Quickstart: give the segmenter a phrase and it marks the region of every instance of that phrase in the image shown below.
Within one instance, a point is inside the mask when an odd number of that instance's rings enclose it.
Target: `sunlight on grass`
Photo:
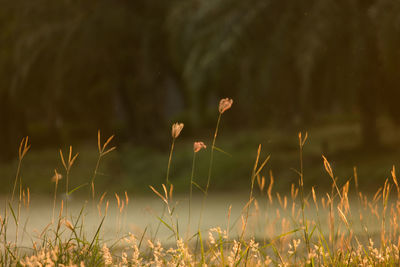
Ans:
[[[304,151],[310,139],[307,133],[299,133],[297,144],[297,167],[291,170],[298,177],[296,182],[287,184],[290,189],[290,194],[276,189],[273,172],[265,169],[270,163],[270,157],[261,143],[247,162],[251,162],[248,174],[249,195],[219,194],[220,199],[209,195],[209,189],[215,183],[213,166],[218,165],[218,155],[232,157],[232,150],[225,151],[224,142],[217,146],[217,138],[222,114],[232,106],[232,100],[224,99],[220,102],[218,119],[211,144],[207,145],[199,141],[194,142],[193,149],[187,156],[191,171],[187,177],[189,184],[186,195],[175,195],[171,169],[174,163],[174,152],[179,148],[177,139],[184,125],[175,123],[172,127],[172,140],[164,183],[160,185],[147,180],[149,188],[158,204],[157,208],[151,209],[152,223],[143,224],[130,233],[128,225],[140,220],[137,214],[133,215],[131,206],[140,203],[129,197],[124,187],[117,192],[97,192],[95,185],[102,177],[97,177],[104,157],[116,149],[111,143],[113,135],[102,144],[100,130],[98,134],[98,156],[93,171],[82,184],[71,186],[70,182],[74,180],[73,172],[78,154],[72,153],[72,146],[66,153],[60,150],[60,160],[64,170],[62,174],[54,170],[54,184],[45,185],[53,190],[54,199],[37,202],[40,208],[33,208],[28,181],[24,183],[21,170],[24,158],[29,149],[28,138],[23,138],[19,151],[19,159],[11,196],[5,197],[0,215],[0,265],[5,266],[269,266],[349,266],[399,265],[400,228],[398,221],[400,214],[400,190],[395,168],[391,169],[390,175],[372,196],[359,189],[359,174],[355,166],[351,178],[345,181],[339,180],[334,166],[327,155],[320,155],[319,162],[323,171],[320,183],[329,183],[327,192],[318,189],[319,184],[306,185]],[[80,191],[86,191],[84,201],[71,205],[74,195]],[[208,170],[199,175],[197,165],[201,159],[208,161]],[[211,214],[217,204],[224,203],[226,209],[223,214]],[[225,219],[213,225],[213,219],[219,216]],[[41,217],[40,225],[34,225],[37,216]],[[235,171],[235,164],[225,167]],[[58,188],[65,194],[57,195]]]

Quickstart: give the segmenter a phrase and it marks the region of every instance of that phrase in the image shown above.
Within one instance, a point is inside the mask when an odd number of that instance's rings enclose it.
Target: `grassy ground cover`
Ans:
[[[223,115],[233,104],[230,99],[220,101],[217,124],[213,137],[207,144],[179,142],[183,124],[173,124],[171,133],[172,139],[169,157],[149,153],[151,164],[145,163],[146,150],[125,148],[114,154],[113,137],[105,138],[98,134],[97,151],[89,149],[83,158],[71,147],[59,151],[57,169],[52,176],[40,168],[43,185],[28,169],[50,163],[37,154],[28,161],[30,146],[28,138],[23,139],[18,151],[18,159],[14,171],[14,179],[0,215],[0,263],[4,266],[223,266],[295,266],[299,265],[320,266],[393,266],[399,264],[400,226],[397,221],[400,214],[400,191],[395,168],[391,164],[384,170],[389,158],[399,153],[394,149],[375,150],[374,158],[361,150],[356,150],[358,132],[356,125],[345,125],[309,130],[316,136],[313,142],[307,132],[300,132],[293,142],[279,132],[259,131],[250,136],[245,133],[227,135],[226,140],[221,139]],[[148,235],[146,227],[135,233],[121,232],[121,226],[131,203],[127,192],[136,187],[145,188],[163,204],[162,212],[155,214],[157,229]],[[213,203],[207,202],[210,189],[231,190],[246,185],[246,201],[239,213],[232,217],[231,208],[226,211],[227,222],[209,229],[205,228],[206,211]],[[54,195],[51,220],[33,234],[27,233],[29,218],[30,194],[42,186]],[[107,215],[115,219],[117,232],[114,239],[106,239],[102,228]],[[176,188],[186,191],[188,196],[184,204],[189,211],[183,216],[178,215],[177,206],[181,201],[175,201]],[[92,232],[85,230],[94,227],[86,221],[87,205],[98,212],[97,224]],[[84,200],[81,210],[74,210],[71,205],[71,197],[79,194]],[[159,242],[158,231],[162,227],[170,232],[168,245]],[[193,210],[193,190],[200,192],[199,209]],[[361,189],[360,184],[375,186],[369,190],[372,196]],[[77,159],[85,160],[93,168],[79,166]],[[283,163],[288,164],[287,173],[278,171]],[[154,171],[163,165],[167,170],[161,174]],[[31,241],[28,246],[22,242],[26,237]],[[362,175],[368,175],[369,182],[362,180]],[[269,156],[277,151],[276,160]],[[116,204],[111,206],[110,194]],[[143,178],[128,177],[135,174]],[[374,176],[382,174],[379,181]],[[386,139],[396,138],[387,134]],[[339,151],[346,151],[344,158]],[[111,165],[103,165],[109,159]],[[144,160],[136,163],[137,157]],[[257,146],[257,137],[261,140]]]

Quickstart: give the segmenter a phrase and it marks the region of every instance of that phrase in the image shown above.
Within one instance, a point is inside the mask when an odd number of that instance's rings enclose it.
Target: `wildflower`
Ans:
[[[206,145],[202,142],[194,142],[194,152],[196,153],[200,151],[202,149],[206,149]]]
[[[272,262],[271,258],[268,256],[266,256],[264,263],[265,266],[269,266]]]
[[[210,244],[214,245],[216,243],[214,237],[212,233],[212,228],[209,232],[209,240]]]
[[[225,99],[221,99],[219,105],[219,111],[221,114],[225,112],[226,110],[230,109],[233,103],[233,100],[228,98],[223,98]]]
[[[105,265],[111,265],[113,261],[112,258],[112,256],[106,244],[104,244],[102,248],[103,258]]]
[[[234,243],[230,252],[230,255],[228,257],[228,264],[229,266],[233,266],[235,265],[235,261],[237,257],[237,255],[239,255],[241,251],[241,243],[235,240],[233,240]]]
[[[300,239],[296,239],[298,240],[293,240],[293,245],[295,250],[297,250],[297,248],[299,245],[301,241]]]
[[[128,264],[127,255],[125,252],[122,252],[122,258],[121,256],[122,261],[121,259],[123,265],[127,265]]]
[[[180,134],[181,130],[183,129],[184,125],[183,123],[174,123],[172,126],[172,138],[177,138]]]

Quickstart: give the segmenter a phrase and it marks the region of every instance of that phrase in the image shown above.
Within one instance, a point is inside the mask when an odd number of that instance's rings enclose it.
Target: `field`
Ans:
[[[30,152],[30,140],[24,137],[19,148],[15,171],[15,179],[9,193],[2,200],[0,238],[0,265],[5,266],[232,266],[394,266],[399,264],[400,230],[398,220],[400,213],[400,191],[395,168],[391,164],[383,171],[368,165],[368,159],[361,151],[349,153],[349,157],[359,155],[366,167],[360,173],[349,158],[337,159],[334,164],[329,160],[336,155],[330,147],[340,150],[348,148],[349,138],[326,140],[326,136],[347,133],[348,127],[317,134],[314,143],[306,132],[299,133],[295,143],[289,141],[287,150],[278,154],[275,161],[273,145],[261,137],[261,144],[253,146],[256,141],[252,138],[240,139],[230,147],[219,137],[224,116],[232,103],[226,98],[220,103],[217,123],[211,144],[191,143],[191,151],[179,152],[179,142],[185,126],[176,122],[171,129],[172,140],[162,179],[156,178],[162,161],[156,158],[154,165],[142,166],[142,172],[149,172],[146,189],[154,194],[152,198],[135,194],[111,178],[104,184],[103,178],[107,177],[102,167],[108,159],[115,162],[113,137],[105,138],[98,132],[97,157],[91,157],[93,169],[86,173],[78,172],[80,176],[88,177],[85,182],[74,177],[74,169],[80,156],[71,146],[59,151],[58,158],[52,159],[57,169],[53,174],[53,182],[34,183],[34,187],[28,187],[34,178],[24,179],[24,163]],[[278,175],[288,178],[284,182],[276,178],[270,167],[272,163],[277,170],[282,162],[289,163],[290,174],[285,176],[283,172]],[[180,161],[189,165],[185,183],[174,164]],[[381,176],[381,184],[372,178],[367,182],[360,179],[373,169]],[[212,188],[231,190],[246,185],[247,193],[226,192],[210,193]],[[241,164],[248,166],[247,180],[237,181],[229,177],[237,177],[237,167],[241,177],[245,175]],[[380,151],[386,157],[375,155],[387,164],[385,160],[396,152]],[[346,175],[336,174],[341,162],[345,162]],[[40,192],[41,185],[49,192],[45,197],[31,192]],[[318,164],[321,168],[308,171],[307,166]],[[224,163],[223,157],[231,158],[230,164]],[[237,149],[241,152],[237,158],[233,152]],[[98,191],[108,186],[108,192]],[[222,176],[226,179],[215,179]]]

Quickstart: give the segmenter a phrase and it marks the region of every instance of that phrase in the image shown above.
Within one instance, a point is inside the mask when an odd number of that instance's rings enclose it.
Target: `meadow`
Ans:
[[[152,179],[147,179],[147,190],[153,193],[152,201],[138,197],[130,197],[131,192],[120,187],[117,192],[102,192],[97,189],[103,177],[101,167],[114,152],[113,136],[104,139],[99,130],[97,141],[97,158],[93,163],[94,168],[85,183],[75,184],[73,172],[79,155],[71,146],[59,151],[58,165],[54,171],[52,181],[43,186],[51,190],[51,197],[41,197],[34,194],[23,176],[24,161],[30,150],[30,141],[27,136],[21,140],[12,188],[2,200],[0,238],[0,265],[5,266],[397,266],[399,262],[400,231],[398,220],[400,213],[400,190],[394,165],[387,169],[380,185],[363,191],[361,174],[355,166],[348,180],[336,174],[340,160],[332,164],[326,154],[311,159],[321,165],[320,175],[310,174],[315,179],[305,179],[305,166],[311,162],[305,159],[304,154],[310,139],[307,132],[298,133],[296,153],[284,153],[299,167],[289,170],[297,178],[285,181],[288,190],[282,190],[283,182],[276,180],[273,172],[266,169],[274,157],[263,143],[252,149],[245,140],[241,144],[253,154],[244,160],[249,166],[247,183],[248,193],[210,193],[213,186],[230,188],[236,181],[228,179],[243,156],[223,167],[228,178],[218,182],[214,178],[222,168],[218,164],[218,157],[224,156],[231,157],[233,148],[227,150],[219,136],[222,118],[228,115],[232,99],[222,99],[218,107],[218,116],[211,143],[205,145],[200,139],[194,142],[190,153],[185,152],[184,156],[189,159],[190,171],[187,177],[186,190],[180,180],[173,179],[173,164],[184,123],[173,123],[171,130],[172,139],[162,184],[154,184]],[[323,152],[325,145],[312,147],[313,154]],[[145,206],[149,210],[147,218],[140,212]],[[148,166],[144,169],[150,171],[155,166]],[[208,165],[204,170],[197,165]],[[237,182],[242,187],[245,182]],[[173,184],[178,183],[178,191]]]

